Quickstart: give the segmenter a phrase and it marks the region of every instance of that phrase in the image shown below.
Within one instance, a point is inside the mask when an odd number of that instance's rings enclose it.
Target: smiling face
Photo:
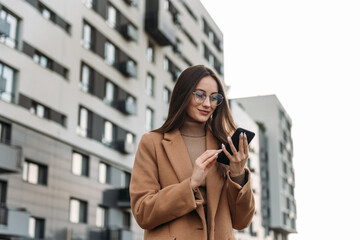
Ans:
[[[217,93],[218,91],[218,86],[216,80],[214,79],[210,76],[206,76],[201,79],[197,85],[194,91],[200,91],[204,92],[207,96],[204,102],[199,104],[195,100],[195,99],[194,95],[192,95],[189,103],[186,109],[186,112],[189,117],[193,120],[197,122],[207,122],[207,121],[215,110],[217,106],[212,106],[210,103],[209,95],[213,93]]]

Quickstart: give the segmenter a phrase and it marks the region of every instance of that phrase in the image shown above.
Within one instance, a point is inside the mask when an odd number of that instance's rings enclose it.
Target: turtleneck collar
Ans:
[[[194,120],[187,116],[186,117],[183,126],[179,129],[181,133],[181,135],[191,137],[202,137],[206,136],[206,131],[205,129],[206,123],[198,122],[194,121]]]

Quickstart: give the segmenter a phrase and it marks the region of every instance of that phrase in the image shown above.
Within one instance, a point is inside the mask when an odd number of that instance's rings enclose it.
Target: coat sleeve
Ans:
[[[240,230],[245,228],[249,226],[252,220],[255,210],[255,203],[254,196],[252,191],[251,182],[251,176],[249,171],[250,170],[246,169],[248,178],[246,183],[242,186],[235,182],[230,178],[230,171],[227,172],[228,198],[228,202],[231,214],[233,228]]]
[[[143,135],[142,139],[140,141],[136,155],[130,184],[130,188],[131,206],[133,214],[140,227],[150,230],[160,225],[182,216],[192,211],[196,208],[196,203],[193,192],[190,185],[190,178],[184,180],[183,182],[171,185],[161,188],[159,181],[159,177],[157,161],[157,155],[154,143],[154,138],[148,133]]]

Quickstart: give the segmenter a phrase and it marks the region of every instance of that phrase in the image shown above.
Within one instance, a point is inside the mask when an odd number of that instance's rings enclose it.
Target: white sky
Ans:
[[[359,239],[360,197],[360,115],[359,110],[360,96],[359,92],[360,66],[360,1],[340,0],[304,0],[300,1],[260,0],[237,1],[200,0],[224,34],[225,82],[231,86],[230,97],[243,97],[270,94],[276,94],[293,121],[292,135],[294,144],[294,162],[296,186],[295,193],[297,204],[297,234],[290,235],[290,240],[329,239]]]

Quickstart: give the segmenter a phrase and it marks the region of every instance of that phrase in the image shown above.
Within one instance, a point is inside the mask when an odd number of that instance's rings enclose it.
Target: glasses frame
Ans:
[[[224,98],[224,96],[223,95],[219,93],[215,93],[207,94],[204,92],[200,90],[196,91],[192,92],[192,93],[194,97],[195,102],[199,104],[201,104],[205,101],[207,97],[209,97],[209,101],[211,106],[218,106],[223,102]],[[214,94],[218,94],[216,95],[221,96],[221,98],[220,102],[217,102],[216,105],[214,105],[212,100],[210,98],[211,94],[212,95]],[[201,93],[206,96],[204,97],[206,98],[202,99],[198,97],[197,98],[197,94],[200,92],[203,92]],[[217,101],[219,101],[218,99]]]

